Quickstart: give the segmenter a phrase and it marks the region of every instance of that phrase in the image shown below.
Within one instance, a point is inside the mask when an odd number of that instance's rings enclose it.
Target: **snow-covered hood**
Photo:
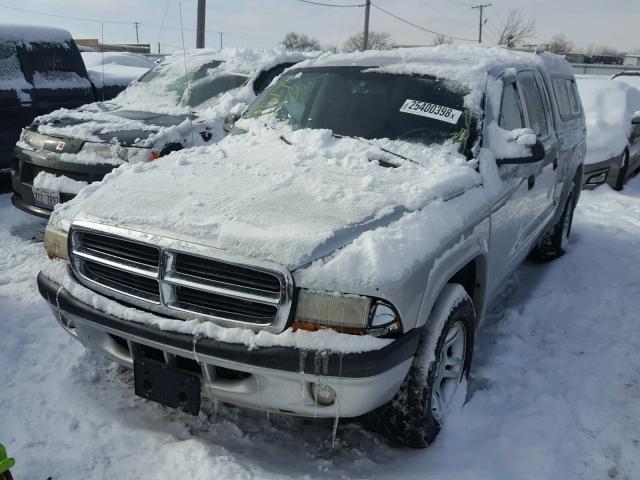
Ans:
[[[124,146],[143,145],[146,139],[165,128],[178,125],[188,119],[196,119],[195,115],[172,115],[143,111],[128,110],[116,107],[112,104],[97,103],[77,110],[67,110],[63,109],[37,119],[36,128],[40,133],[92,142],[112,142],[115,138],[118,144]]]
[[[286,131],[286,142],[279,133],[255,121],[246,121],[250,125],[248,134],[229,136],[217,145],[176,152],[155,162],[123,166],[109,174],[101,184],[88,185],[73,201],[57,206],[50,222],[64,229],[74,220],[87,220],[174,238],[219,248],[238,255],[276,262],[292,269],[322,257],[349,243],[365,231],[385,227],[410,212],[457,195],[481,182],[480,176],[452,144],[428,147],[403,142],[379,141],[375,143],[354,139],[336,139],[326,130]],[[379,145],[415,159],[419,164],[393,157],[380,149]],[[379,165],[380,160],[399,163],[397,168]]]

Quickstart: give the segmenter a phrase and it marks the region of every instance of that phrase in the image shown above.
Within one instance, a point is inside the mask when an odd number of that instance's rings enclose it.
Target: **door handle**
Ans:
[[[530,175],[528,178],[528,190],[532,190],[535,184],[535,175]]]

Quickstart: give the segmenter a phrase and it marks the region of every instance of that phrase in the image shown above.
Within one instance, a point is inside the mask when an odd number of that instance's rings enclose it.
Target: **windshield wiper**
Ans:
[[[402,159],[413,163],[418,164],[419,163],[414,160],[397,153],[375,144],[361,137],[350,136],[346,136],[334,133],[333,132],[333,137],[338,138],[347,138],[354,139],[375,147],[379,149],[384,152]],[[393,165],[394,167],[398,167],[400,165],[395,165],[390,163],[385,160],[378,160],[381,166],[386,167]]]

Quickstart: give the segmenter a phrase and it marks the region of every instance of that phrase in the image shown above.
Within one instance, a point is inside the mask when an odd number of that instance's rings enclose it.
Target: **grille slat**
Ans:
[[[90,278],[110,288],[123,291],[136,296],[148,299],[154,302],[159,302],[159,285],[157,281],[126,272],[90,261],[84,261],[84,271]]]
[[[281,288],[278,278],[270,274],[256,270],[229,264],[213,260],[181,253],[177,255],[176,264],[176,272],[183,274],[203,278],[207,280],[233,285],[246,288],[250,288],[272,292],[279,292]]]
[[[81,279],[89,280],[87,286],[118,300],[130,302],[142,308],[175,318],[190,319],[194,316],[267,327],[271,325],[282,327],[284,317],[278,309],[284,304],[289,308],[290,303],[285,276],[276,270],[245,266],[217,259],[198,256],[170,249],[164,250],[148,243],[147,237],[140,241],[84,228],[73,233],[71,258],[74,269]]]
[[[226,312],[238,315],[243,315],[270,320],[272,316],[276,313],[277,307],[267,305],[256,302],[252,302],[239,300],[185,287],[177,287],[176,296],[178,304],[188,304],[197,306],[215,312]]]
[[[81,238],[82,245],[86,248],[95,252],[102,253],[114,257],[118,257],[130,261],[144,265],[157,267],[159,265],[160,253],[158,248],[142,244],[89,233],[84,233]]]

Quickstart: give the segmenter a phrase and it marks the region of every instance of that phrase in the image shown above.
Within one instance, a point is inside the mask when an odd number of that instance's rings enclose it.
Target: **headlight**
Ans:
[[[294,329],[316,330],[322,328],[331,328],[344,333],[383,335],[401,330],[400,319],[394,308],[384,301],[364,296],[354,295],[346,295],[302,289],[299,292],[294,325]]]
[[[101,143],[85,142],[81,148],[81,152],[98,156],[105,159],[116,158],[127,162],[146,161],[151,159],[149,149],[136,147],[123,147],[117,144]]]
[[[58,258],[63,259],[68,259],[68,231],[59,230],[48,225],[45,230],[44,239],[44,246],[50,259]]]

